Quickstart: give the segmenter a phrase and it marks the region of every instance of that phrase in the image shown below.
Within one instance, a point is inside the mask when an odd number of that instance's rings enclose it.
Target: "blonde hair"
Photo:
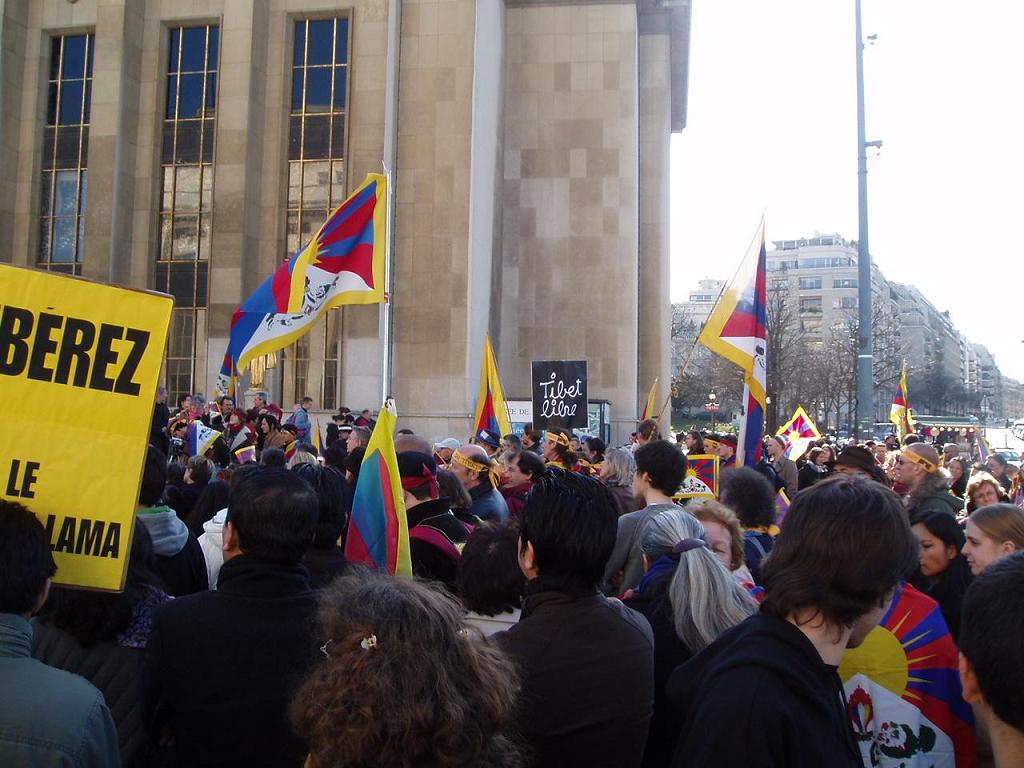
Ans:
[[[687,504],[685,509],[702,522],[715,522],[728,529],[731,538],[730,555],[730,570],[734,571],[744,565],[744,548],[742,527],[738,518],[732,510],[714,499],[700,499]]]
[[[998,543],[1009,541],[1015,544],[1017,550],[1024,550],[1024,510],[1012,504],[1004,503],[998,503],[978,509],[970,515],[970,521],[986,536]]]

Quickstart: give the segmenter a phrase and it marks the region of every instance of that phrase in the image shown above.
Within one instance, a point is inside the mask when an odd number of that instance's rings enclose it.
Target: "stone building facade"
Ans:
[[[390,307],[350,307],[332,311],[309,335],[273,360],[263,385],[286,406],[308,393],[320,409],[376,407],[386,391],[396,397],[403,423],[427,435],[465,434],[475,398],[485,333],[491,333],[509,398],[528,398],[531,359],[587,359],[591,398],[611,401],[614,439],[630,432],[652,379],[669,380],[668,139],[685,125],[689,0],[537,3],[529,0],[2,0],[0,9],[0,260],[175,295],[176,304],[164,375],[171,392],[212,391],[234,310],[367,174],[391,164],[393,186],[393,282]]]

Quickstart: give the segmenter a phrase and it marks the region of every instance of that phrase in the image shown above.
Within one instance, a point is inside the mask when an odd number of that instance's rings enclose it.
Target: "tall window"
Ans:
[[[326,410],[334,410],[339,407],[339,354],[341,334],[342,317],[341,308],[328,311],[326,318],[326,332],[324,356],[324,366],[323,387],[321,405]]]
[[[295,22],[291,96],[288,139],[288,186],[286,236],[287,255],[293,254],[315,234],[331,210],[346,198],[345,142],[349,70],[349,20],[344,17],[326,19],[303,19]],[[335,407],[340,362],[337,352],[337,333],[330,330],[339,326],[340,318],[332,318],[333,312],[327,317],[328,331],[325,335],[323,390],[320,398],[325,407]],[[309,352],[296,346],[293,351],[296,399],[308,393],[301,391],[307,381]]]
[[[215,25],[171,29],[167,75],[167,93],[162,133],[160,233],[156,269],[156,288],[174,295],[175,307],[168,344],[166,373],[168,390],[172,400],[193,390],[196,341],[205,323],[205,309],[207,305],[213,184],[213,165],[219,28]]]
[[[49,270],[75,274],[81,273],[87,190],[87,160],[94,45],[94,34],[56,36],[52,38],[48,90],[46,125],[44,129],[42,156],[41,213],[38,265]]]

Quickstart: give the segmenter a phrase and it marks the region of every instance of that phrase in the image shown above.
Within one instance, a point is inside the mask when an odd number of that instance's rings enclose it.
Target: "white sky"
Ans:
[[[877,43],[865,50],[867,138],[885,142],[877,158],[869,160],[869,243],[874,260],[888,278],[916,285],[940,311],[948,309],[961,332],[991,349],[1004,375],[1024,380],[1024,270],[1018,226],[1024,214],[1024,47],[1020,43],[1024,4],[997,0],[952,3],[920,0],[863,0],[864,34],[878,34]],[[687,129],[672,139],[672,300],[681,301],[703,276],[728,279],[743,255],[763,210],[768,241],[836,232],[851,240],[857,239],[856,108],[853,0],[693,0]]]

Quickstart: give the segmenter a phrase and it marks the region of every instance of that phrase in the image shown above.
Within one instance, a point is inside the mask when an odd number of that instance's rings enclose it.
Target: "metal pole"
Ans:
[[[395,288],[394,242],[398,144],[397,131],[399,92],[399,64],[401,41],[401,22],[402,0],[388,0],[388,20],[387,29],[388,41],[386,69],[384,140],[384,169],[387,180],[388,212],[387,219],[385,285],[390,298],[380,309],[380,335],[382,344],[381,379],[382,403],[393,396],[392,378],[393,374],[393,344]]]
[[[873,437],[874,411],[873,366],[871,258],[869,250],[867,180],[867,163],[866,150],[863,59],[863,40],[861,14],[861,0],[855,0],[857,112],[858,186],[859,230],[858,241],[858,357],[857,380],[857,431],[862,441]]]

